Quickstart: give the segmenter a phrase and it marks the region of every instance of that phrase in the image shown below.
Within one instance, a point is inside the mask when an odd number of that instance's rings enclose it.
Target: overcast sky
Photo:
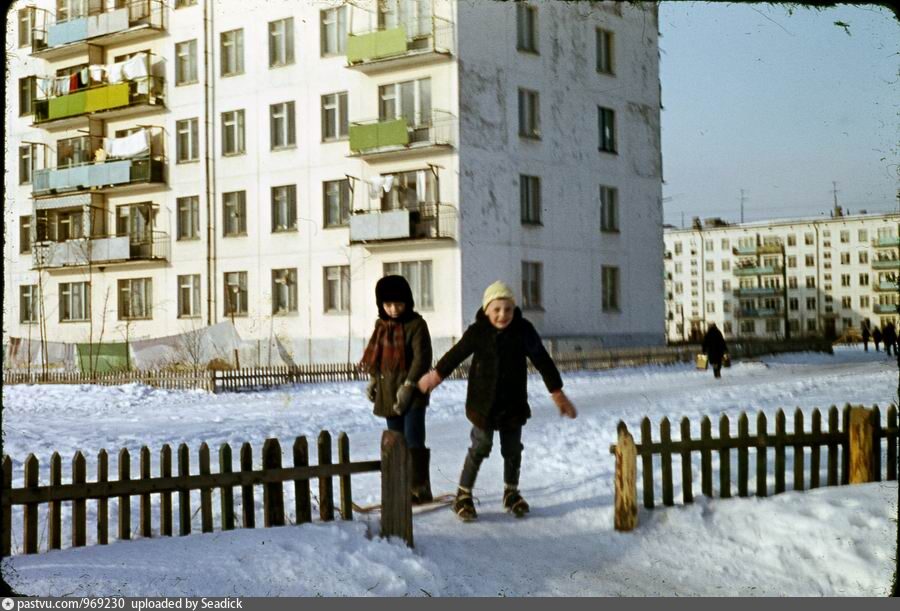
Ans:
[[[797,6],[792,13],[783,5],[686,2],[662,2],[660,9],[662,110],[663,188],[665,222],[678,226],[695,216],[740,221],[740,189],[745,189],[744,220],[749,221],[786,217],[828,215],[833,204],[832,181],[836,181],[838,203],[851,212],[898,211],[900,121],[900,26],[890,10],[876,5],[844,6],[819,10]]]

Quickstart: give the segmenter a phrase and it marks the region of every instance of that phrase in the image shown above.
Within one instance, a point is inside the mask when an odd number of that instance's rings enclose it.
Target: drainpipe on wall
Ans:
[[[813,226],[815,233],[816,270],[816,284],[815,288],[816,298],[816,321],[817,327],[821,332],[821,336],[824,337],[823,321],[820,312],[822,298],[821,300],[818,296],[822,283],[820,268],[821,262],[821,257],[819,237],[819,230],[818,223],[813,222]],[[821,292],[824,292],[824,286]]]
[[[205,188],[207,224],[207,325],[214,325],[217,319],[215,294],[216,290],[215,275],[216,271],[215,190],[215,169],[212,155],[214,144],[214,86],[212,66],[213,32],[213,12],[210,0],[204,0],[203,6],[204,44],[204,140]]]

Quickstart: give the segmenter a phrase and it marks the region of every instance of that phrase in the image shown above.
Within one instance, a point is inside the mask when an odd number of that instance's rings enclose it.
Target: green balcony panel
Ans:
[[[75,115],[84,114],[87,100],[86,91],[80,91],[70,94],[50,99],[49,107],[48,120],[58,119]]]
[[[85,112],[92,112],[129,105],[129,87],[128,83],[120,83],[94,88],[86,91],[86,99]]]
[[[387,146],[404,146],[408,144],[409,138],[406,118],[402,118],[394,120],[362,125],[351,125],[349,133],[350,141],[350,149],[354,151],[363,151],[375,149]]]
[[[894,236],[883,236],[877,238],[875,242],[876,247],[895,247],[900,246],[900,237]]]
[[[379,59],[406,53],[407,49],[407,38],[405,26],[358,35],[349,36],[346,49],[347,60],[350,65],[369,60]]]
[[[877,314],[893,314],[898,312],[898,306],[894,304],[874,304],[874,312]]]
[[[896,269],[900,268],[900,259],[885,259],[879,260],[877,259],[872,261],[872,268],[877,270],[890,269]]]

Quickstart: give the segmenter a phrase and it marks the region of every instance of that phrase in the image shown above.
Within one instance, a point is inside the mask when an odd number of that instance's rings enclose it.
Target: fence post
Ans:
[[[321,476],[318,478],[319,488],[319,507],[320,519],[323,521],[333,521],[334,517],[333,490],[332,476]],[[332,464],[331,438],[329,431],[321,431],[318,437],[318,463],[320,466]]]
[[[404,540],[409,547],[414,547],[413,537],[411,497],[409,493],[410,471],[410,463],[408,451],[403,435],[395,431],[385,430],[382,435],[381,450],[382,504],[381,537],[397,536]]]
[[[281,481],[265,483],[263,487],[264,521],[264,527],[283,526],[285,521],[284,508],[283,485]],[[273,437],[264,441],[262,452],[262,470],[280,470],[282,466],[282,453],[279,441]]]
[[[849,445],[849,459],[850,463],[849,474],[849,484],[874,482],[872,453],[873,449],[873,439],[872,410],[860,407],[850,408]]]
[[[86,545],[86,499],[83,498],[72,502],[72,547],[80,547]],[[78,450],[73,457],[72,466],[72,480],[73,484],[83,486],[86,481],[86,461],[84,455]]]
[[[632,531],[637,525],[637,504],[636,471],[637,460],[636,449],[632,435],[628,431],[626,425],[620,421],[618,428],[618,439],[615,447],[616,469],[615,473],[614,528],[619,531]]]
[[[4,456],[2,463],[2,495],[0,495],[0,513],[2,513],[2,518],[0,518],[0,558],[10,557],[11,553],[11,540],[12,516],[10,496],[12,485],[12,462],[10,456]]]

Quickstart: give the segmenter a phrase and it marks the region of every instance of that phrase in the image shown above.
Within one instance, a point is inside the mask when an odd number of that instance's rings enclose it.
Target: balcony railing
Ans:
[[[734,295],[740,297],[757,297],[778,296],[782,294],[783,289],[778,287],[754,287],[750,288],[738,288],[734,289]]]
[[[38,10],[35,15],[36,21],[32,29],[32,55],[50,60],[55,58],[87,51],[88,44],[99,46],[136,40],[165,31],[166,3],[162,0],[128,0],[123,7],[103,10],[104,6],[90,6],[87,14],[78,14],[70,15],[66,18],[55,18],[48,11]]]
[[[781,275],[783,271],[783,267],[776,265],[770,265],[768,266],[757,266],[739,267],[734,269],[734,275],[739,276],[779,275]]]
[[[881,270],[900,269],[900,259],[871,259],[871,265],[872,269]]]
[[[896,236],[880,236],[872,239],[872,245],[877,248],[896,248],[900,247],[900,237]]]
[[[170,260],[170,240],[167,233],[158,231],[149,231],[140,236],[115,236],[73,239],[59,242],[49,241],[36,243],[33,248],[35,269],[45,268],[81,267],[90,265],[141,260]]]
[[[873,312],[877,314],[894,314],[898,313],[898,304],[874,304],[873,308]]]
[[[779,308],[743,308],[738,311],[738,316],[746,318],[769,318],[783,315],[783,311]]]
[[[896,292],[898,291],[898,282],[896,281],[885,280],[876,283],[874,287],[876,291],[883,292],[885,291]]]
[[[456,117],[447,112],[435,110],[429,116],[419,117],[415,123],[411,123],[405,116],[395,119],[354,122],[350,124],[349,133],[351,156],[365,158],[369,156],[379,156],[399,153],[406,154],[413,152],[432,149],[434,147],[452,147],[455,142]]]
[[[359,69],[364,72],[372,72],[392,68],[398,68],[410,63],[420,63],[424,60],[430,59],[437,60],[452,55],[454,38],[453,22],[437,17],[432,17],[427,23],[406,25],[364,33],[352,33],[348,35],[346,51],[347,67]]]
[[[414,208],[383,211],[356,211],[350,218],[350,243],[389,241],[388,240],[411,240],[446,238],[457,239],[457,209],[449,204],[421,204]]]

